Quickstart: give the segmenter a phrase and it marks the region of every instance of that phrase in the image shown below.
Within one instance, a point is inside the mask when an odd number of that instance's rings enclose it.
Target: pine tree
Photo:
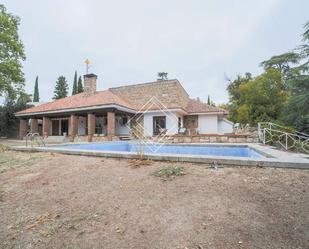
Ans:
[[[67,97],[68,93],[68,85],[65,77],[63,76],[59,76],[58,80],[57,80],[54,92],[55,95],[54,95],[53,99],[59,99]]]
[[[208,94],[207,104],[210,105],[211,105],[210,96]]]
[[[158,74],[158,79],[156,80],[168,80],[168,73],[166,72],[158,72],[157,76]]]
[[[80,93],[84,91],[82,81],[82,77],[80,76],[78,80],[77,92]]]
[[[34,92],[33,97],[33,102],[39,102],[39,94],[38,81],[38,77],[37,75],[35,82]]]
[[[77,78],[77,71],[75,71],[74,78],[73,86],[72,95],[74,95],[78,93]]]

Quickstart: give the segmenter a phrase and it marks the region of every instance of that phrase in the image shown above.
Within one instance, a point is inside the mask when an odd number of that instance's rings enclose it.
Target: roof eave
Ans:
[[[223,115],[227,115],[228,114],[227,112],[217,111],[211,111],[207,112],[189,112],[188,115],[213,115],[218,114],[219,116],[219,114]]]
[[[59,114],[63,113],[79,111],[88,111],[102,109],[111,108],[115,108],[119,110],[135,114],[136,112],[136,110],[131,108],[116,104],[108,104],[106,105],[89,106],[85,107],[71,108],[55,110],[47,111],[36,112],[26,113],[15,113],[15,116],[18,117],[23,117],[32,116],[54,114],[60,113]]]

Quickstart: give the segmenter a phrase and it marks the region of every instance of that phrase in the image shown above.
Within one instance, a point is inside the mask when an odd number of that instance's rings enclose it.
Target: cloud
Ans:
[[[128,1],[95,1],[67,0],[40,1],[28,0],[26,4],[16,0],[5,1],[10,11],[20,16],[22,21],[21,30],[21,37],[25,43],[27,59],[24,65],[27,81],[27,91],[32,92],[35,76],[39,75],[41,97],[46,101],[52,98],[55,81],[59,75],[65,75],[71,85],[75,69],[80,74],[85,73],[84,59],[89,58],[93,61],[92,70],[99,75],[99,88],[104,89],[122,84],[151,81],[156,79],[156,72],[163,70],[168,71],[170,78],[178,78],[193,97],[199,96],[206,101],[208,93],[215,102],[227,102],[226,84],[223,73],[230,73],[243,67],[245,62],[239,63],[238,56],[242,53],[247,52],[254,37],[262,25],[270,22],[272,15],[280,3],[279,0],[245,1],[210,1],[196,0],[192,1],[180,0],[165,1],[161,0],[151,1],[134,0]],[[248,55],[247,60],[252,60]]]

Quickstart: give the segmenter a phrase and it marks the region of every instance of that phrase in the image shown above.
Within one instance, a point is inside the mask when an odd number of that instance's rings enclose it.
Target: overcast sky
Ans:
[[[211,0],[121,0],[106,1],[94,0],[47,0],[43,1],[33,0],[22,1],[18,0],[4,0],[4,4],[11,13],[18,15],[21,19],[20,36],[24,44],[27,58],[23,66],[26,78],[26,91],[32,94],[35,78],[38,74],[41,101],[50,101],[53,95],[54,86],[58,76],[63,75],[67,78],[71,93],[74,71],[81,75],[85,74],[85,59],[89,58],[92,62],[91,72],[98,74],[98,89],[101,90],[116,86],[145,82],[156,80],[158,71],[168,71],[170,79],[177,78],[192,97],[199,97],[206,101],[208,93],[217,104],[228,101],[225,76],[232,78],[245,72],[260,73],[259,63],[273,55],[288,51],[300,43],[303,24],[309,20],[309,0],[302,0],[238,0],[223,0],[219,1]]]

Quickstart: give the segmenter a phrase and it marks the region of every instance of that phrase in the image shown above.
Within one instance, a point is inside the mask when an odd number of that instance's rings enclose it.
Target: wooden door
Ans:
[[[55,136],[59,136],[59,120],[52,120],[52,135]]]

